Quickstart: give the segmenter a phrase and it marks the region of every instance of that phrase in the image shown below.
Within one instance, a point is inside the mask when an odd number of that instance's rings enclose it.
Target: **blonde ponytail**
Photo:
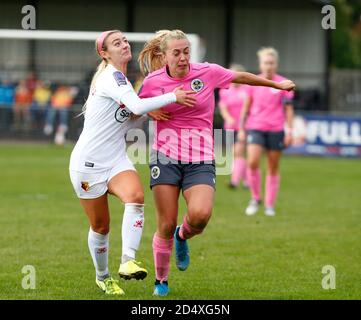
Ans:
[[[107,65],[108,64],[106,60],[103,59],[98,66],[94,75],[93,76],[92,81],[91,79],[90,89],[93,89],[95,85],[97,79],[102,72],[103,72]]]
[[[93,76],[91,81],[90,88],[89,92],[90,92],[94,89],[95,85],[97,79],[104,70],[106,67],[108,63],[107,62],[105,59],[103,59],[98,66],[94,75]],[[82,111],[80,115],[84,115],[86,111],[87,104],[89,97],[85,102],[83,106],[82,107]]]
[[[155,36],[147,42],[145,44],[142,50],[139,55],[138,60],[142,74],[145,76],[150,73],[163,67],[164,65],[164,61],[162,53],[160,47],[161,40],[171,31],[169,30],[161,30],[156,32]]]

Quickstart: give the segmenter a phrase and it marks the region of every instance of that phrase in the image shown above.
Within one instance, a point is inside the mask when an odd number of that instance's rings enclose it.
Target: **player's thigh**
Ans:
[[[89,222],[93,231],[103,234],[107,234],[109,231],[110,218],[109,211],[108,203],[107,194],[105,194],[97,198],[91,199],[80,199],[80,202],[87,216],[88,216]]]
[[[120,199],[124,203],[144,203],[144,193],[142,183],[137,171],[133,170],[127,170],[118,173],[111,177],[108,183],[108,192],[114,195]]]
[[[155,204],[157,219],[157,231],[160,236],[166,237],[170,237],[173,233],[177,224],[178,208],[178,202],[180,190],[178,186],[174,185],[162,184],[157,184],[152,187],[152,191]]]
[[[253,169],[258,168],[266,142],[265,140],[265,136],[263,132],[256,130],[250,130],[248,131],[247,132],[247,160],[249,167]]]
[[[195,185],[187,189],[182,193],[186,201],[187,207],[188,216],[191,222],[192,221],[203,223],[207,223],[212,213],[213,206],[214,202],[214,198],[215,190],[212,186],[204,184],[198,184],[200,185]]]

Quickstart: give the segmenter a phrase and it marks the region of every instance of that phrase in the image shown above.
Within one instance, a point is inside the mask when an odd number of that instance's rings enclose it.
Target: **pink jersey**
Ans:
[[[219,92],[220,99],[219,102],[220,107],[225,106],[228,112],[235,121],[232,125],[228,124],[229,123],[224,122],[224,129],[231,130],[239,130],[240,124],[240,116],[241,112],[248,90],[246,85],[231,85],[229,89],[221,89]]]
[[[216,64],[206,63],[191,63],[189,72],[185,77],[178,79],[172,78],[168,73],[165,67],[150,74],[144,80],[140,95],[142,98],[155,96],[173,91],[177,86],[184,85],[183,90],[192,90],[196,92],[195,96],[197,100],[196,106],[190,108],[174,103],[163,108],[165,111],[170,112],[172,118],[167,121],[156,121],[155,134],[153,149],[157,150],[171,158],[187,163],[192,162],[209,161],[214,159],[213,132],[213,119],[215,103],[214,90],[217,88],[228,88],[230,83],[235,77],[235,72],[224,68]]]
[[[265,131],[283,131],[285,122],[284,104],[291,101],[295,93],[268,87],[256,86],[248,86],[248,93],[251,99],[251,105],[247,122],[246,128],[249,129]],[[278,82],[285,80],[285,78],[279,75],[275,75],[272,80]]]

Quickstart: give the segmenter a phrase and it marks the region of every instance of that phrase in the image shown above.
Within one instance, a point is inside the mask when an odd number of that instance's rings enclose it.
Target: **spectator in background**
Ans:
[[[30,91],[32,93],[33,93],[36,87],[37,83],[37,79],[35,73],[36,72],[31,71],[27,76],[25,80],[25,83],[27,87]]]
[[[14,129],[17,130],[22,130],[20,129],[26,130],[30,128],[30,114],[29,110],[32,102],[32,92],[27,86],[25,80],[21,80],[15,90],[14,117]]]
[[[56,144],[61,145],[65,144],[65,136],[68,129],[68,115],[69,109],[72,105],[74,97],[77,93],[77,89],[73,87],[69,87],[64,85],[59,85],[51,97],[51,107],[48,111],[46,119],[46,123],[44,129],[44,134],[50,136],[54,131],[54,125],[57,112],[59,115],[59,125],[56,131],[55,138],[54,140]]]
[[[38,128],[43,125],[44,117],[50,106],[51,91],[49,85],[38,79],[33,95],[33,101],[30,109],[31,119],[34,128]]]
[[[7,80],[3,80],[0,84],[0,130],[7,130],[11,121],[12,111],[12,107],[14,103],[15,89],[15,85],[11,83],[11,82]]]

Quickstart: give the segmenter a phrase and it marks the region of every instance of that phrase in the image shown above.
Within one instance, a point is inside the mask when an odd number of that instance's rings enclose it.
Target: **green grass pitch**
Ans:
[[[229,176],[217,177],[217,191],[213,215],[206,232],[190,241],[191,264],[187,272],[180,272],[176,269],[173,255],[169,280],[171,291],[168,299],[361,299],[361,166],[359,160],[285,157],[282,161],[282,182],[276,217],[265,217],[262,212],[253,217],[244,216],[244,210],[249,198],[248,192],[241,189],[233,191],[226,188]],[[87,246],[88,223],[70,184],[67,170],[71,146],[60,148],[54,146],[29,144],[1,144],[0,149],[0,240],[0,299],[114,299],[103,294],[96,286],[94,280],[95,276]],[[155,227],[155,215],[152,197],[148,187],[148,167],[144,165],[137,167],[144,183],[146,206],[146,220],[142,245],[137,257],[149,269],[149,276],[143,281],[121,281],[121,286],[126,292],[124,299],[155,299],[152,295],[154,276],[151,242]],[[110,269],[115,277],[121,250],[121,238],[120,234],[123,205],[112,197],[111,202]],[[323,290],[321,284],[323,275],[321,271],[324,265],[333,265],[336,270],[336,290]],[[33,265],[36,270],[36,290],[24,290],[21,285],[23,275],[21,271],[24,265]],[[179,222],[186,209],[181,199]]]

